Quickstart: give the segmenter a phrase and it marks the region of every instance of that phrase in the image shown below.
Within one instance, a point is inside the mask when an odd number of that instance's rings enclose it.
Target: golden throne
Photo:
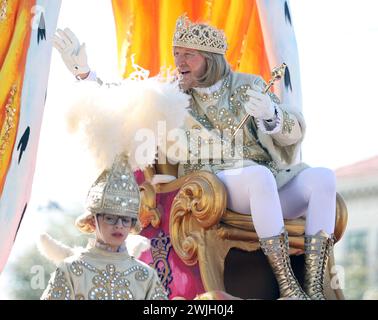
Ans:
[[[143,228],[149,227],[158,228],[161,222],[162,214],[157,207],[156,195],[171,192],[178,190],[171,204],[169,212],[169,234],[171,243],[175,252],[186,266],[198,266],[204,292],[223,291],[234,296],[244,298],[274,299],[279,297],[279,291],[273,274],[265,257],[260,249],[258,239],[250,215],[237,213],[226,208],[226,192],[222,183],[214,174],[204,171],[195,172],[166,184],[160,184],[153,186],[149,182],[155,173],[177,175],[177,166],[167,165],[156,165],[144,171],[145,180],[141,187],[142,205],[140,213],[140,220]],[[285,220],[285,226],[289,234],[290,253],[293,269],[300,283],[302,283],[304,262],[303,256],[305,219],[300,218],[293,220]],[[329,260],[325,277],[325,294],[328,299],[345,299],[340,287],[336,272],[333,252]],[[345,230],[347,222],[347,208],[341,196],[337,194],[335,237],[336,241],[340,240]]]

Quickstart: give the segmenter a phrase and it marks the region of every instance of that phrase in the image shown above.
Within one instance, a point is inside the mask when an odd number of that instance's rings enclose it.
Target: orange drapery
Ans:
[[[10,1],[0,1],[0,9],[1,13],[0,22],[0,117],[0,195],[1,195],[9,167],[17,133],[20,111],[21,96],[27,53],[29,47],[33,14],[32,6],[35,6],[36,0],[14,0]]]
[[[116,27],[119,63],[119,68],[125,78],[134,70],[131,64],[131,56],[135,54],[135,62],[142,67],[150,70],[152,76],[158,74],[161,67],[174,67],[172,51],[172,38],[177,18],[185,12],[192,21],[209,23],[225,31],[228,42],[227,59],[233,70],[261,75],[267,81],[270,77],[270,69],[264,44],[259,16],[255,0],[127,0],[112,0],[113,9]]]

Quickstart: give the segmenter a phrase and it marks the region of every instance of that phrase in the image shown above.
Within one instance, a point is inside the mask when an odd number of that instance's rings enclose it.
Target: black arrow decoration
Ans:
[[[291,26],[292,24],[291,17],[289,8],[286,0],[285,3],[284,7],[285,17],[285,21],[290,23]]]
[[[286,67],[285,74],[284,73],[284,78],[285,88],[288,90],[292,91],[292,86],[290,72],[288,67]]]
[[[30,133],[30,127],[28,126],[22,136],[18,144],[17,149],[20,153],[19,155],[18,164],[20,163],[24,150],[25,151],[28,144]]]
[[[45,21],[44,16],[42,11],[41,15],[38,28],[37,37],[37,42],[39,45],[40,40],[46,40],[46,32]]]
[[[27,208],[28,203],[26,203],[23,210],[18,226],[15,234],[13,242],[15,242],[19,229],[25,213]]]

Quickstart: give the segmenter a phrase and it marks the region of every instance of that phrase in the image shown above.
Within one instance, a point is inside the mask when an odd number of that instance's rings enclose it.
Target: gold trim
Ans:
[[[153,177],[156,173],[154,168],[151,166],[146,167],[143,171],[144,177],[147,182],[151,182]]]
[[[227,43],[225,35],[223,31],[216,28],[207,24],[194,23],[184,14],[177,19],[173,39],[173,46],[189,48],[210,52],[216,53],[224,55],[227,50]]]
[[[342,196],[338,193],[336,195],[336,219],[334,237],[335,235],[335,243],[339,241],[342,237],[346,229],[347,224],[348,220],[348,213],[346,205],[344,200]]]
[[[1,133],[0,138],[0,157],[4,154],[9,143],[11,130],[16,127],[15,115],[16,117],[16,110],[13,105],[14,103],[14,98],[17,91],[17,87],[15,83],[11,88],[9,95],[8,101],[5,107],[5,116],[4,125],[0,133]]]
[[[171,175],[177,177],[178,169],[178,164],[172,164],[168,163],[168,159],[167,161],[166,159],[167,163],[163,164],[155,164],[155,168],[157,173],[162,174]]]
[[[292,132],[292,128],[295,126],[295,122],[292,118],[291,120],[289,113],[286,111],[282,110],[283,116],[283,124],[282,133],[286,133],[290,134]]]
[[[237,213],[226,209],[226,194],[223,184],[211,173],[203,171],[198,171],[177,180],[173,183],[164,184],[165,191],[182,186],[172,204],[170,215],[170,233],[172,244],[177,254],[186,265],[193,266],[198,263],[202,281],[206,291],[219,290],[225,290],[223,281],[224,277],[224,261],[230,249],[235,248],[250,252],[260,248],[257,236],[250,215]],[[302,254],[304,250],[304,241],[305,219],[300,218],[293,220],[285,220],[285,227],[289,233],[290,254]],[[347,209],[341,196],[337,194],[336,224],[335,233],[336,238],[340,239],[345,231],[347,220]],[[344,297],[341,289],[330,289],[330,272],[334,262],[333,256],[330,260],[326,286],[328,286],[326,294],[327,298],[336,299],[343,299]]]
[[[161,223],[161,214],[159,210],[156,206],[156,195],[154,187],[147,181],[139,187],[140,189],[141,205],[139,213],[139,220],[142,228],[146,228],[150,224],[155,228],[159,227]]]
[[[169,225],[171,240],[175,251],[185,264],[190,266],[195,265],[198,261],[198,248],[199,242],[203,239],[204,231],[218,224],[225,210],[226,204],[226,192],[224,186],[216,176],[208,172],[200,171],[190,175],[192,178],[183,185],[173,201],[171,209]]]
[[[8,0],[4,0],[1,2],[0,13],[0,22],[5,21],[6,18],[7,20],[7,4]]]

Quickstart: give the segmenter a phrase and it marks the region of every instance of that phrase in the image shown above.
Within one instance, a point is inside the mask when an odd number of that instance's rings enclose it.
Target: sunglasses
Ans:
[[[132,222],[132,219],[129,217],[120,216],[116,215],[104,214],[99,214],[103,219],[106,224],[111,225],[116,225],[118,222],[118,220],[121,220],[123,227],[127,227],[131,226]]]

